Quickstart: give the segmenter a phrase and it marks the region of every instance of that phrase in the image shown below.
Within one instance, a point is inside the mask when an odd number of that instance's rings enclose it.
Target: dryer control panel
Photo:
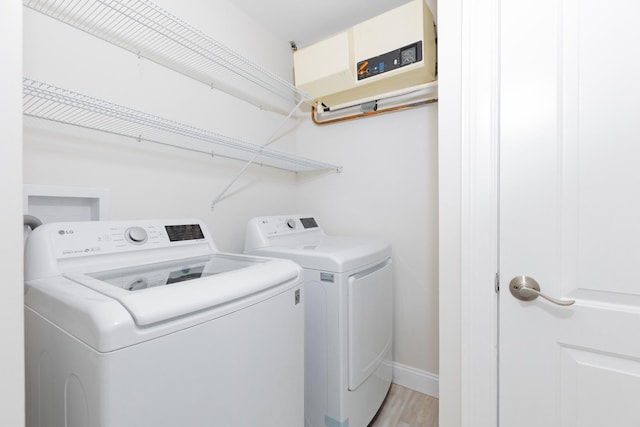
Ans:
[[[315,218],[307,216],[308,217],[302,217],[285,216],[281,217],[266,217],[259,220],[257,224],[261,231],[261,232],[268,236],[280,235],[304,232],[307,230],[319,229],[319,226]]]
[[[314,234],[324,236],[324,232],[314,217],[310,215],[293,215],[273,216],[253,218],[247,225],[245,244],[245,251],[247,250],[274,245],[272,239],[276,239],[280,237],[301,234],[307,235]]]

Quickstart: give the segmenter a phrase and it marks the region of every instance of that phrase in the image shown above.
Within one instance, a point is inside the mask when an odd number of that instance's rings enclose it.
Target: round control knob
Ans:
[[[287,226],[291,229],[295,229],[296,227],[296,223],[294,219],[288,219],[286,222]]]
[[[125,237],[128,242],[135,244],[142,244],[146,242],[148,237],[147,233],[145,229],[141,227],[131,227],[125,231]]]

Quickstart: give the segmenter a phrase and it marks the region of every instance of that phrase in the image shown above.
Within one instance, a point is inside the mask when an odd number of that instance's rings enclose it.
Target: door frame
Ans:
[[[0,299],[0,338],[7,350],[0,356],[3,372],[0,384],[0,425],[15,426],[23,426],[25,418],[24,411],[24,376],[23,265],[23,255],[21,249],[23,244],[22,189],[22,2],[10,0],[0,5],[0,53],[3,59],[3,65],[0,71],[0,91],[3,95],[0,99],[0,129],[4,138],[0,147],[0,191],[3,203],[0,213],[0,222],[3,226],[3,237],[0,241],[0,252],[2,256],[3,278],[0,284],[2,295]]]
[[[498,184],[500,112],[499,106],[500,88],[500,0],[478,2],[467,0],[449,0],[438,5],[439,121],[439,224],[440,401],[439,424],[444,427],[496,427],[498,423],[498,296],[494,288],[499,258],[499,191]]]

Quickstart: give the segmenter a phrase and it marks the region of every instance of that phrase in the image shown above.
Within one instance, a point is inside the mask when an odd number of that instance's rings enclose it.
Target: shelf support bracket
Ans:
[[[243,167],[227,186],[221,191],[211,204],[211,209],[213,210],[215,206],[224,196],[245,172],[255,161],[262,153],[262,149],[267,147],[274,142],[281,129],[282,129],[287,122],[303,103],[305,99],[301,99],[296,105],[282,121],[281,123],[273,133],[267,140],[266,142],[255,154]]]

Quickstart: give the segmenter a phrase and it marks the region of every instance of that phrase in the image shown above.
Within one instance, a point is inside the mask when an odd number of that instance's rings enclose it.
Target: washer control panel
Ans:
[[[51,224],[48,228],[49,238],[57,258],[63,258],[113,253],[174,246],[179,245],[200,244],[207,241],[201,224],[197,222],[179,223],[167,223],[160,221],[133,221],[129,222],[121,221],[111,222],[84,222]]]

